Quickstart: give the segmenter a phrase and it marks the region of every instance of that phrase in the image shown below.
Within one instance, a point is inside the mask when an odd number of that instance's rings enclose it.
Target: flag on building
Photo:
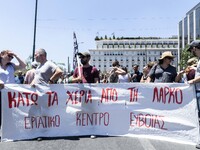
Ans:
[[[74,44],[74,48],[73,61],[73,69],[74,71],[77,66],[77,64],[78,64],[76,55],[78,54],[78,45],[76,35],[74,31],[73,36]]]

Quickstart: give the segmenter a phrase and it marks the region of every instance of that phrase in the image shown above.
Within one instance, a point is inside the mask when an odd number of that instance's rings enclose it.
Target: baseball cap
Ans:
[[[200,48],[200,40],[196,40],[190,43],[188,49],[187,47],[187,51],[192,51],[190,50],[194,47],[196,47]]]
[[[81,56],[90,57],[90,53],[86,52],[79,52],[78,55]]]

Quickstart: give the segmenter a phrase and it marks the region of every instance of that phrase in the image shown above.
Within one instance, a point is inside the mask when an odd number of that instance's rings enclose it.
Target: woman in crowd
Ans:
[[[146,83],[147,81],[149,71],[150,71],[154,64],[154,62],[150,62],[145,66],[144,66],[143,70],[143,74],[140,81],[142,83]]]
[[[178,76],[177,80],[182,83],[186,83],[190,80],[194,79],[195,77],[195,71],[196,73],[198,59],[195,57],[191,58],[187,61],[187,67],[183,70],[178,73],[177,78]]]
[[[165,51],[167,52],[164,52],[159,60],[159,62],[153,66],[148,75],[147,82],[151,82],[164,83],[168,83],[177,82],[177,78],[176,80],[177,74],[176,67],[172,66],[171,63],[173,61],[174,57],[170,51]]]
[[[3,50],[0,54],[0,85],[2,89],[5,83],[6,84],[10,84],[15,83],[15,78],[14,74],[16,70],[25,69],[26,65],[16,54],[9,50]],[[20,64],[16,64],[10,61],[15,57],[16,58],[19,63]],[[1,94],[0,96],[0,114],[1,112]],[[0,119],[0,126],[1,124],[1,118]],[[1,117],[1,113],[0,116]]]
[[[20,70],[25,69],[26,65],[16,54],[9,50],[3,50],[0,54],[0,81],[1,79],[4,83],[8,84],[9,83],[15,83],[15,78],[14,73],[16,70]],[[20,64],[16,64],[12,62],[11,62],[14,57],[16,58],[19,63]]]
[[[125,72],[125,74],[119,74],[118,77],[118,82],[121,83],[127,83],[131,82],[131,76],[128,72],[126,67],[122,67],[122,70],[126,71]]]
[[[109,73],[108,82],[111,83],[116,83],[120,80],[119,79],[118,75],[123,75],[127,73],[122,69],[121,69],[118,61],[116,59],[112,64],[112,68]]]

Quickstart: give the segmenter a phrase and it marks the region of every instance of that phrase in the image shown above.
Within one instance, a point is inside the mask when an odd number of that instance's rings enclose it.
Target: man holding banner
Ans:
[[[199,60],[197,66],[197,68],[195,74],[195,78],[191,80],[188,81],[189,84],[195,84],[196,92],[197,99],[198,109],[198,116],[200,119],[200,60]],[[200,58],[200,40],[196,40],[194,41],[189,44],[189,48],[186,50],[190,52],[195,56],[199,58],[198,59]],[[199,144],[195,146],[197,147],[196,148],[200,149],[200,144]]]
[[[197,97],[198,109],[200,110],[200,102],[199,104],[200,98],[200,61],[198,61],[197,68],[195,74],[195,78],[187,82],[190,84],[195,84],[196,91]],[[195,40],[197,41],[194,41],[189,44],[189,48],[186,50],[190,52],[195,56],[199,58],[200,58],[200,40]],[[200,112],[199,113],[199,118],[200,116]]]
[[[40,64],[37,68],[35,72],[35,75],[34,79],[31,83],[32,86],[35,86],[35,84],[41,84],[45,85],[47,84],[51,84],[55,83],[56,80],[61,76],[63,71],[57,66],[52,62],[47,60],[47,54],[45,50],[43,49],[38,49],[35,54],[36,61],[40,63]]]
[[[75,70],[73,76],[72,82],[75,83],[99,83],[99,73],[96,67],[94,67],[89,64],[90,58],[91,57],[89,53],[88,52],[84,52],[82,53],[78,53],[78,55],[81,61],[82,66],[81,67],[78,63],[78,67]]]

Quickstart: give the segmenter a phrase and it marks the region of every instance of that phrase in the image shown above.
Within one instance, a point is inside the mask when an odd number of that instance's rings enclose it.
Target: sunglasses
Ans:
[[[171,57],[164,57],[170,60],[173,60],[173,58]]]
[[[9,58],[13,59],[13,56],[12,55],[8,55]]]
[[[87,56],[85,56],[82,55],[78,57],[81,59],[82,59],[86,57]]]

